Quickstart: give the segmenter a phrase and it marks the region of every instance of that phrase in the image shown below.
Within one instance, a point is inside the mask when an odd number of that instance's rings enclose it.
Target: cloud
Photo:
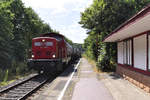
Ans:
[[[26,7],[27,6],[30,6],[34,8],[46,8],[53,9],[53,12],[54,14],[66,12],[68,9],[65,8],[65,5],[69,4],[71,5],[75,5],[74,8],[75,6],[74,10],[76,9],[78,11],[83,11],[84,8],[89,6],[92,2],[94,0],[23,0],[21,1],[25,2]]]
[[[87,37],[87,34],[84,34],[87,32],[85,30],[81,28],[79,24],[75,23],[73,23],[73,24],[67,27],[63,26],[60,28],[61,33],[63,34],[74,42],[77,43],[83,43],[85,38]]]
[[[53,10],[52,14],[53,12],[53,14],[62,13],[66,11],[66,9],[64,7],[65,3],[69,0],[23,0],[23,3],[24,1],[26,6],[30,6],[36,9],[39,8],[37,9],[44,8],[48,8]]]
[[[80,12],[83,12],[85,8],[87,8],[91,3],[92,5],[93,0],[22,0],[25,4],[25,6],[29,7],[29,6],[33,8],[46,23],[49,23],[52,28],[57,30],[58,31],[62,34],[63,34],[74,42],[79,43],[83,43],[83,41],[87,36],[86,31],[80,27],[81,26],[77,23],[80,21]]]
[[[85,9],[86,8],[90,6],[92,4],[93,0],[77,0],[78,2],[78,3],[73,10],[76,11],[83,12]]]

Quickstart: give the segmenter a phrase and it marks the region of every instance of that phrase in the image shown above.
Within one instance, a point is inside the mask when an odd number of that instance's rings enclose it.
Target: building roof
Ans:
[[[41,34],[41,37],[49,37],[56,36],[65,37],[63,35],[56,33],[53,32],[49,33]]]
[[[150,30],[150,5],[148,5],[139,12],[132,17],[124,23],[117,28],[111,33],[107,36],[105,38],[103,41],[106,42],[117,42],[125,39],[131,37],[135,36],[139,34],[147,31]]]

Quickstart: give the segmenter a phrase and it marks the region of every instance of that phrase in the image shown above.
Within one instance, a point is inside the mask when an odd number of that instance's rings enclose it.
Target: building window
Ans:
[[[132,40],[130,39],[131,40],[127,40],[123,42],[123,63],[127,65],[132,65]]]

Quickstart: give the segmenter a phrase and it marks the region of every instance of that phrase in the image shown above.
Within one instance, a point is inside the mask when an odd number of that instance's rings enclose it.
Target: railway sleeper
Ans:
[[[32,88],[17,88],[15,89],[11,91],[28,91],[34,89]]]
[[[28,92],[30,90],[19,91],[15,91],[11,90],[13,91],[9,91],[9,93],[18,94],[16,93],[22,94]]]
[[[32,91],[33,91],[41,85],[46,82],[47,78],[46,80],[45,77],[41,77],[31,80],[28,82],[16,87],[11,90],[9,90],[6,92],[2,94],[0,94],[0,100],[19,100],[17,99],[23,98]]]
[[[13,93],[15,94],[19,93],[17,94],[21,94],[29,92],[31,90],[24,90],[20,91],[10,91],[9,94]]]
[[[20,98],[24,96],[24,95],[13,94],[10,94],[5,96],[7,98]]]
[[[25,84],[20,87],[23,88],[32,88],[32,87],[37,85],[41,83],[37,83],[35,84],[31,84],[33,85],[29,84],[25,85],[27,84]],[[18,88],[19,88],[19,87],[18,86]]]
[[[0,97],[0,100],[19,100],[16,98],[8,98]]]

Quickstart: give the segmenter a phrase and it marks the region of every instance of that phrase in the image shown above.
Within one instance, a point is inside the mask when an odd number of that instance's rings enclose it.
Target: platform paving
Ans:
[[[78,69],[78,76],[79,77],[73,78],[77,80],[75,85],[73,89],[74,90],[72,93],[72,98],[68,99],[64,98],[63,100],[150,100],[150,94],[148,93],[147,93],[138,87],[135,86],[131,83],[121,77],[115,73],[100,73],[100,74],[93,72],[93,69],[91,64],[89,64],[87,60],[83,58],[82,57],[81,63]]]
[[[92,65],[84,58],[81,58],[81,61],[78,68],[73,76],[73,77],[69,83],[69,84],[64,92],[63,97],[61,100],[150,100],[150,94],[147,93],[139,88],[135,86],[131,83],[114,73],[101,73],[99,74],[94,72],[93,69]],[[38,94],[33,97],[32,100],[58,100],[66,84],[70,78],[71,75],[74,70],[75,66],[70,66],[66,71],[59,76],[50,84],[42,91]]]
[[[58,98],[62,92],[67,82],[70,78],[71,75],[74,70],[75,66],[76,68],[76,63],[75,65],[71,65],[60,75],[53,81],[40,92],[39,93],[34,95],[34,96],[29,99],[30,100],[58,100]],[[70,97],[70,93],[72,94],[73,91],[71,87],[70,86],[74,87],[75,82],[75,78],[74,80],[71,80],[68,87],[66,88],[70,89],[66,92],[66,94],[69,93],[65,99],[65,100],[69,99],[67,100],[70,100],[71,96]],[[74,75],[74,77],[77,76],[78,73],[76,72]]]
[[[145,91],[134,85],[128,81],[123,79],[123,78],[118,75],[114,73],[102,73],[104,74],[100,74],[99,78],[109,90],[113,96],[115,100],[150,100],[150,94],[145,92]]]
[[[113,98],[111,94],[107,88],[105,87],[103,83],[96,78],[97,73],[96,75],[95,71],[94,73],[92,67],[88,62],[87,60],[83,58],[80,65],[79,70],[79,80],[76,84],[74,90],[72,98],[72,100],[113,100]]]

